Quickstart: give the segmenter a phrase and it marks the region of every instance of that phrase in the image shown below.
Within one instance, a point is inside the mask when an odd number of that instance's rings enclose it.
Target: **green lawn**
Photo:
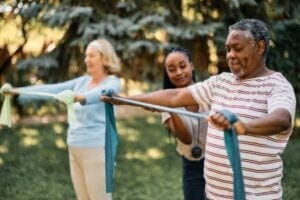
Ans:
[[[66,123],[54,123],[54,124],[35,126],[17,126],[12,129],[4,128],[0,129],[0,200],[75,200],[75,196],[73,190],[69,174],[67,151],[65,143],[66,131]],[[118,120],[119,142],[118,158],[116,170],[114,200],[182,200],[181,181],[181,162],[179,157],[176,153],[174,140],[169,138],[166,130],[161,126],[159,117],[155,116],[142,117]],[[283,181],[284,191],[284,199],[299,199],[300,193],[300,187],[296,184],[300,182],[300,140],[300,137],[291,139],[284,155],[284,177]]]

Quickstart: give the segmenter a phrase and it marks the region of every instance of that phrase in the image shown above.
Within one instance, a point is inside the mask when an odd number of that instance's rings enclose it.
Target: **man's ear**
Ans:
[[[258,51],[259,55],[263,55],[266,49],[265,41],[261,40],[259,41],[258,42]]]

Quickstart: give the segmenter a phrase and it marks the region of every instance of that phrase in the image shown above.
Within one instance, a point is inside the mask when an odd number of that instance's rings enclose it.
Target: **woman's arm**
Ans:
[[[181,141],[185,144],[191,144],[192,140],[192,137],[190,133],[179,116],[176,114],[170,113],[170,118],[167,119],[164,123],[165,126]]]
[[[18,99],[20,103],[25,104],[23,103],[27,103],[33,100],[52,100],[53,98],[49,96],[50,97],[44,96],[34,95],[26,94],[22,94],[22,90],[23,91],[31,92],[30,91],[36,92],[40,92],[52,94],[57,94],[65,90],[73,90],[74,87],[82,77],[80,77],[75,79],[60,83],[52,84],[36,85],[24,87],[14,88],[19,91],[20,91],[19,99]]]
[[[92,89],[81,94],[76,94],[75,97],[74,101],[76,102],[80,102],[82,104],[86,104],[84,105],[90,104],[99,103],[100,101],[99,97],[101,96],[103,91],[113,90],[114,92],[119,93],[121,88],[121,84],[120,79],[114,76],[110,76],[112,77],[107,78],[104,83],[103,83],[99,86]]]
[[[175,107],[182,107],[197,104],[193,98],[188,88],[186,87],[187,88],[169,89],[156,91],[142,94],[125,97],[121,97],[128,99],[136,101],[148,103],[162,106]],[[125,103],[115,100],[114,100],[108,96],[101,96],[101,100],[107,102],[114,104],[115,104],[121,105]]]

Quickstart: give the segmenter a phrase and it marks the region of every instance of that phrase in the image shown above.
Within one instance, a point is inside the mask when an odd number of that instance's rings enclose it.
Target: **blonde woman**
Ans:
[[[105,151],[104,147],[105,141],[105,110],[104,103],[98,99],[103,90],[113,89],[115,91],[119,92],[120,88],[120,81],[116,74],[121,71],[119,59],[115,51],[110,42],[105,39],[97,39],[88,44],[85,53],[85,61],[87,74],[77,78],[61,83],[36,86],[23,87],[22,90],[26,90],[53,93],[58,93],[67,90],[72,90],[76,95],[75,99],[76,103],[73,104],[77,119],[76,121],[69,121],[69,125],[67,137],[67,141],[69,153],[70,169],[71,177],[75,192],[78,200],[111,200],[111,194],[106,194],[105,175]],[[23,95],[19,95],[19,102],[24,103],[42,97],[36,96]]]

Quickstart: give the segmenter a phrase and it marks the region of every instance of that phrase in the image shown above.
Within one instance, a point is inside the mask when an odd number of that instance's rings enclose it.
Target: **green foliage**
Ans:
[[[64,140],[64,134],[58,134],[54,127],[66,128],[66,124],[53,124],[49,126],[41,126],[15,127],[15,129],[2,128],[0,134],[0,158],[1,162],[0,167],[0,199],[6,200],[7,199],[21,200],[38,199],[52,200],[53,199],[76,199],[73,191],[69,174],[69,169],[66,148],[58,148],[55,142],[57,140]]]
[[[26,70],[31,69],[31,71],[34,71],[34,68],[41,66],[43,66],[44,69],[58,68],[59,62],[58,64],[57,60],[50,55],[48,54],[44,54],[46,55],[43,55],[38,58],[34,58],[30,60],[25,60],[20,62],[18,66],[19,70]],[[38,71],[37,69],[36,71]]]
[[[26,5],[21,7],[20,10],[20,16],[22,16],[22,18],[27,19],[34,19],[39,13],[41,11],[42,5],[38,3],[34,2],[31,2],[27,4]]]
[[[154,118],[150,116],[145,118],[133,118],[118,122],[118,126],[120,137],[120,144],[118,154],[118,159],[116,175],[116,191],[114,194],[114,199],[131,200],[137,199],[150,200],[155,199],[178,200],[182,199],[181,178],[181,159],[175,151],[175,141],[169,138],[166,130],[161,126],[159,117]]]
[[[270,67],[276,70],[280,71],[293,83],[295,91],[298,93],[300,90],[300,61],[298,58],[300,54],[299,43],[300,45],[300,22],[294,21],[286,21],[284,22],[279,22],[275,23],[272,29],[273,30],[272,35],[273,46],[270,51],[268,62]]]
[[[300,139],[299,137],[295,137],[291,140],[290,140],[286,150],[283,155],[284,168],[283,185],[284,190],[283,191],[283,199],[290,200],[295,200],[299,198],[300,194],[300,189],[298,186],[298,184],[300,180],[300,172],[299,168],[300,158],[299,156],[295,156],[295,152],[298,152],[300,149]],[[299,135],[299,131],[297,133],[293,133]]]
[[[54,124],[34,126],[36,125],[19,126],[12,129],[2,128],[0,134],[0,178],[0,199],[13,199],[18,200],[41,199],[50,200],[54,199],[58,200],[75,199],[75,197],[69,173],[68,158],[66,147],[58,145],[58,141],[64,141],[66,136],[66,123],[54,123]],[[151,116],[143,118],[134,118],[118,121],[119,143],[115,182],[115,186],[116,190],[113,195],[115,200],[141,200],[163,199],[170,200],[178,200],[182,199],[181,183],[181,163],[180,158],[175,151],[175,145],[174,140],[170,140],[164,129],[160,123],[160,118]]]
[[[62,26],[67,25],[72,21],[78,20],[84,22],[86,18],[90,18],[92,15],[92,8],[88,7],[80,7],[66,6],[62,6],[54,9],[50,9],[44,16],[43,19],[45,23],[49,26],[54,27],[58,27]],[[53,13],[53,12],[55,9],[55,13]]]
[[[275,69],[283,71],[295,88],[299,91],[299,62],[297,58],[298,52],[299,25],[300,21],[299,14],[300,6],[297,0],[281,1],[229,0],[216,0],[212,1],[196,0],[189,1],[185,0],[172,1],[146,0],[114,0],[109,2],[103,1],[78,1],[74,0],[66,1],[8,1],[3,2],[0,6],[6,6],[12,9],[0,10],[0,14],[4,17],[0,21],[3,25],[7,23],[7,19],[14,20],[22,30],[24,41],[28,43],[28,34],[34,30],[42,30],[46,28],[55,28],[64,32],[63,37],[59,38],[55,35],[52,37],[57,39],[57,45],[51,53],[42,51],[35,57],[31,54],[24,54],[16,58],[18,68],[13,68],[15,64],[10,62],[10,70],[1,70],[8,65],[0,67],[0,72],[5,71],[6,79],[11,82],[25,82],[29,83],[37,68],[50,74],[49,76],[35,75],[37,80],[41,79],[45,82],[57,82],[76,77],[85,71],[83,60],[85,46],[93,39],[104,37],[109,39],[114,45],[122,61],[122,76],[126,79],[154,82],[161,81],[162,52],[166,46],[175,45],[182,45],[192,51],[196,67],[200,73],[207,74],[207,69],[210,64],[218,65],[220,72],[226,70],[224,42],[227,34],[227,26],[243,18],[257,18],[266,22],[272,33],[272,40],[274,44],[271,48],[268,64]],[[212,61],[210,57],[214,56],[208,45],[211,41],[216,48],[217,61]],[[22,70],[23,76],[17,78],[13,70]]]

